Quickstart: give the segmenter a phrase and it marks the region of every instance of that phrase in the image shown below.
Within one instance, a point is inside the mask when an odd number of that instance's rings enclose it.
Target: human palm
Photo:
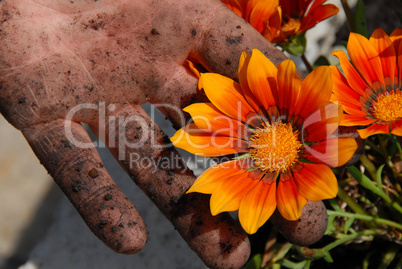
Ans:
[[[205,98],[197,89],[197,79],[186,69],[186,59],[193,58],[208,70],[236,79],[238,62],[241,52],[257,48],[265,53],[276,65],[286,58],[245,22],[216,0],[209,0],[198,3],[188,0],[179,1],[123,0],[74,1],[66,0],[2,0],[0,4],[1,11],[0,42],[0,111],[10,123],[22,132],[41,162],[67,196],[96,236],[115,251],[128,254],[138,252],[146,242],[147,234],[145,225],[132,203],[128,201],[106,171],[98,154],[81,123],[86,123],[105,143],[136,183],[160,209],[200,258],[210,267],[240,267],[249,257],[249,242],[241,227],[226,214],[211,217],[207,196],[194,194],[184,195],[195,179],[161,130],[141,108],[141,104],[148,102],[156,104],[176,127],[186,124],[181,108]],[[147,162],[166,165],[143,165]]]

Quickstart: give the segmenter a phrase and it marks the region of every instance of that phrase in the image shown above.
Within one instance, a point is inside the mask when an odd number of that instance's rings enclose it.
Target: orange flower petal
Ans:
[[[262,34],[267,40],[273,43],[275,38],[275,42],[279,42],[279,41],[283,40],[283,36],[281,34],[282,13],[280,6],[278,6],[275,10],[273,14],[270,15],[267,25]]]
[[[392,130],[391,133],[395,135],[402,136],[402,119],[399,119],[394,122],[392,122],[391,129]]]
[[[295,110],[295,115],[300,115],[304,118],[308,117],[312,112],[316,111],[320,104],[324,102],[328,102],[330,99],[332,91],[332,82],[330,69],[326,66],[320,66],[312,71],[302,82],[302,86],[297,104]]]
[[[246,152],[247,144],[245,141],[236,138],[224,136],[218,136],[218,134],[211,133],[202,131],[198,129],[196,125],[193,123],[184,127],[176,132],[174,136],[170,139],[173,144],[177,147],[199,156],[204,156],[208,157],[217,156],[221,156],[230,154],[234,154],[240,152]]]
[[[293,179],[284,181],[280,180],[278,184],[277,193],[277,207],[282,216],[286,219],[293,221],[299,219],[302,213],[302,209],[307,202],[307,199],[300,194],[295,183]]]
[[[340,11],[339,10],[335,5],[331,4],[322,5],[317,7],[315,7],[315,3],[318,3],[318,1],[315,1],[309,10],[308,14],[302,19],[301,24],[301,30],[299,31],[304,31],[309,29],[313,27],[318,23],[338,13]]]
[[[337,195],[338,187],[337,179],[332,171],[328,166],[320,164],[314,164],[304,163],[302,169],[296,173],[294,173],[294,180],[299,192],[307,199],[313,201],[319,201],[333,198]]]
[[[389,36],[380,28],[379,28],[374,31],[369,40],[370,42],[376,50],[380,58],[382,66],[383,73],[385,77],[389,77],[393,80],[395,74],[396,68],[396,54],[395,49]]]
[[[240,205],[238,214],[240,223],[245,231],[249,234],[253,234],[267,221],[274,211],[276,207],[276,183],[268,184],[264,184],[263,181],[258,181],[258,185],[256,186],[247,193],[242,200]]]
[[[396,73],[398,77],[399,81],[399,88],[402,88],[402,28],[397,28],[391,33],[390,38],[394,46],[397,57],[397,64],[398,70]]]
[[[301,88],[302,81],[296,72],[296,67],[293,61],[289,59],[290,60],[286,60],[279,64],[277,77],[278,83],[278,91],[274,93],[275,98],[277,106],[281,109],[283,108],[288,110],[289,115],[292,115],[294,111],[295,105],[297,102]]]
[[[222,0],[220,1],[224,4],[239,16],[242,17],[243,17],[244,13],[244,9],[240,2],[236,0]]]
[[[365,129],[357,130],[360,135],[361,138],[364,139],[372,135],[377,134],[388,134],[389,132],[389,124],[384,124],[376,123],[372,125]]]
[[[192,75],[194,75],[198,80],[200,77],[200,72],[196,67],[193,61],[191,61],[187,59],[186,62],[187,65],[184,67],[189,70]]]
[[[350,58],[355,67],[369,86],[372,86],[374,82],[380,82],[384,84],[384,77],[382,69],[382,65],[377,51],[369,41],[363,36],[356,33],[351,33],[348,40],[347,49]]]
[[[234,211],[238,209],[243,198],[247,192],[248,192],[258,184],[258,180],[254,180],[248,176],[248,172],[244,172],[244,173],[231,176],[225,179],[221,184],[217,186],[212,195],[210,201],[211,214],[216,215],[222,212],[227,211]]]
[[[354,154],[357,148],[357,144],[354,138],[348,137],[342,138],[330,138],[323,141],[313,146],[305,148],[308,153],[307,159],[313,162],[318,163],[322,163],[332,167],[337,167],[342,165],[349,161]]]
[[[263,54],[258,49],[253,49],[252,54],[247,69],[247,79],[249,87],[251,91],[257,100],[263,105],[266,110],[270,105],[275,105],[275,101],[272,94],[272,90],[276,90],[277,84],[276,80],[277,74],[277,69],[273,63]]]
[[[397,28],[391,33],[390,38],[392,41],[396,50],[397,52],[399,48],[399,47],[402,43],[402,28]]]
[[[272,15],[275,13],[277,8],[279,4],[279,0],[259,0],[261,1],[256,1],[256,2],[252,10],[250,15],[249,22],[258,32],[262,33],[266,27],[267,23]]]
[[[365,117],[361,116],[356,116],[344,114],[342,117],[342,119],[340,125],[345,126],[366,126],[370,124],[375,122],[375,120],[373,119],[369,119]]]
[[[299,10],[304,10],[306,11],[308,7],[309,5],[310,7],[308,12],[311,12],[320,7],[323,3],[327,1],[328,0],[299,0]],[[290,5],[294,5],[290,0],[289,3]],[[310,6],[310,2],[311,4],[312,2],[311,6]]]
[[[230,162],[225,162],[214,166],[209,168],[202,173],[196,180],[191,187],[186,193],[197,192],[207,194],[212,194],[220,184],[226,180],[227,178],[245,173],[245,170],[239,169],[237,165],[237,161],[228,161]]]
[[[240,134],[238,129],[243,130],[245,125],[238,121],[228,117],[219,110],[211,103],[195,103],[182,110],[190,114],[197,128],[206,132],[214,133],[214,134],[219,136],[240,137],[244,137],[244,134]]]
[[[346,79],[339,70],[336,66],[330,66],[331,73],[333,85],[333,93],[345,109],[345,106],[352,107],[352,106],[356,108],[362,106],[359,100],[360,96],[360,95],[351,88],[350,88],[348,83]]]
[[[361,107],[357,107],[352,105],[344,105],[342,106],[344,110],[344,111],[350,115],[358,116],[360,117],[364,117],[368,116],[367,113],[361,110]]]
[[[340,122],[343,115],[343,111],[341,106],[335,103],[329,102],[322,105],[313,113],[311,113],[308,117],[304,119],[302,133],[303,137],[305,135],[304,132],[306,130],[308,135],[307,140],[310,141],[320,141],[330,136],[338,127]]]
[[[238,72],[239,77],[239,81],[242,91],[244,97],[250,105],[254,110],[255,111],[259,111],[261,106],[263,105],[259,102],[251,91],[248,84],[247,77],[247,70],[251,56],[246,53],[248,52],[243,51],[240,57]]]
[[[228,116],[240,121],[245,121],[247,115],[253,110],[247,102],[242,95],[240,85],[236,82],[231,79],[221,75],[214,73],[203,73],[201,75],[200,82],[203,86],[206,94],[209,100],[221,111]]]
[[[332,53],[335,56],[340,60],[340,64],[350,87],[361,96],[366,97],[365,90],[369,87],[361,77],[360,75],[352,65],[344,52],[339,50]]]

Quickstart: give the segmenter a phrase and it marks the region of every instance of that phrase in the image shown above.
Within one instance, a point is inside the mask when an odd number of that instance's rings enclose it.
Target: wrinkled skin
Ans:
[[[147,233],[145,225],[136,209],[125,197],[106,171],[95,148],[81,146],[90,144],[91,140],[80,122],[88,124],[106,144],[137,184],[161,210],[200,258],[211,268],[238,268],[246,262],[250,249],[248,238],[239,225],[226,214],[211,217],[209,209],[209,197],[199,194],[183,195],[195,179],[171,146],[167,147],[168,139],[141,108],[141,104],[148,102],[182,108],[193,102],[206,100],[196,89],[197,79],[183,67],[188,56],[196,59],[208,69],[236,79],[239,56],[244,49],[250,54],[252,48],[257,48],[266,54],[276,65],[286,58],[253,29],[218,1],[128,0],[2,0],[0,4],[0,109],[5,118],[22,132],[41,162],[79,212],[89,227],[104,243],[117,252],[130,254],[139,251],[146,243]],[[129,161],[133,153],[142,160],[157,161],[167,157],[179,161],[168,166],[145,167]],[[185,124],[183,116],[165,106],[160,108],[177,127]],[[77,105],[85,105],[86,109],[78,109]]]

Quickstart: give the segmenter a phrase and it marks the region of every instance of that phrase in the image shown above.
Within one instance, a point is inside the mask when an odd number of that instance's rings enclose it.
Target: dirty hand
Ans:
[[[56,1],[50,0],[2,0],[0,4],[1,11],[0,46],[0,110],[7,120],[22,132],[39,159],[79,212],[94,234],[114,250],[121,253],[135,253],[145,245],[147,236],[146,228],[140,215],[109,176],[87,133],[80,123],[87,123],[105,143],[138,185],[161,210],[191,247],[209,267],[240,267],[249,257],[249,242],[243,230],[226,214],[211,217],[208,198],[201,194],[183,195],[196,178],[185,166],[160,129],[140,107],[147,101],[156,104],[177,127],[186,124],[178,111],[185,106],[202,98],[196,87],[197,79],[188,73],[183,64],[189,56],[197,60],[207,69],[236,79],[238,61],[242,51],[257,48],[265,53],[276,65],[285,57],[241,19],[216,0],[195,1],[107,0]],[[143,165],[147,162],[166,165]]]

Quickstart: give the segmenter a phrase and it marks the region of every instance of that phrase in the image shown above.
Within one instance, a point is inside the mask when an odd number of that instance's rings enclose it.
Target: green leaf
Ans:
[[[257,254],[253,256],[247,264],[246,263],[245,269],[260,269],[261,267],[262,260],[262,256],[261,254]]]
[[[369,35],[367,27],[367,22],[365,16],[365,7],[363,1],[364,0],[358,0],[357,5],[356,3],[356,8],[353,20],[353,31],[366,37],[367,38],[369,38]]]
[[[327,235],[328,235],[337,229],[335,227],[333,224],[334,224],[334,221],[336,217],[336,215],[330,215],[328,218],[328,223],[327,228],[324,234]]]
[[[328,200],[329,203],[334,210],[337,211],[343,212],[343,211],[339,206],[337,200],[338,199],[333,198],[333,199]]]
[[[346,235],[348,231],[351,226],[355,220],[354,218],[350,218],[346,220],[344,226],[344,232]]]
[[[377,187],[380,191],[384,193],[383,189],[382,188],[382,176],[381,178],[382,171],[385,165],[386,164],[384,164],[380,166],[377,171],[376,175],[376,179]]]
[[[371,191],[381,197],[388,202],[390,202],[390,198],[384,193],[379,189],[375,185],[368,177],[363,174],[354,166],[347,167],[349,171],[356,180],[361,185],[365,188]]]
[[[333,259],[329,252],[330,251],[325,250],[324,251],[326,254],[323,258],[325,261],[329,263],[333,263]]]
[[[301,33],[300,33],[293,36],[291,38],[288,42],[280,42],[278,45],[291,54],[295,55],[296,56],[301,56],[304,54],[306,47],[306,43],[305,32]]]

